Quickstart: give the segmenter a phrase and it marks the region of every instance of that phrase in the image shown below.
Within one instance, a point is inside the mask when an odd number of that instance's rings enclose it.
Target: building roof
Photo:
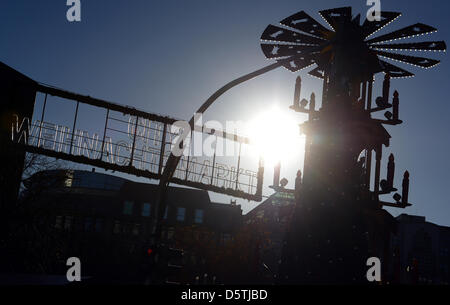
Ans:
[[[396,219],[398,223],[407,224],[414,224],[421,223],[423,224],[435,226],[442,230],[446,230],[450,231],[450,227],[440,225],[426,221],[426,217],[424,216],[411,215],[403,213],[396,217]]]
[[[178,187],[173,187],[169,186],[167,193],[167,202],[178,202],[186,204],[190,204],[211,203],[209,195],[207,191],[195,189]],[[155,184],[141,183],[127,180],[123,185],[121,189],[121,193],[133,194],[136,199],[142,198],[142,200],[150,198],[148,196],[155,198],[159,185]]]
[[[245,215],[246,219],[250,218],[259,211],[264,209],[268,207],[268,205],[275,203],[288,202],[295,203],[294,195],[291,190],[287,189],[286,192],[276,192],[268,197],[268,198],[254,208],[246,214]]]
[[[91,189],[112,191],[116,191],[125,194],[132,194],[135,199],[147,200],[150,198],[155,198],[159,186],[155,184],[135,182],[124,178],[107,174],[81,170],[69,170],[61,169],[59,170],[49,170],[36,173],[24,183],[27,188],[42,183],[48,183],[49,180],[58,182],[58,184],[51,184],[55,186],[77,188]],[[182,202],[188,204],[211,203],[208,192],[204,190],[180,187],[173,187],[169,186],[166,199],[170,202]]]

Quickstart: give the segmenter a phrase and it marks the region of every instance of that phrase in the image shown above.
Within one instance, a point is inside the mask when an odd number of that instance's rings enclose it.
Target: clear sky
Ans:
[[[148,111],[188,119],[203,101],[217,89],[230,80],[269,64],[259,47],[259,37],[268,24],[275,23],[297,11],[304,10],[320,21],[319,10],[351,5],[354,12],[365,15],[368,8],[365,0],[340,1],[318,0],[314,1],[218,0],[168,0],[160,1],[138,0],[81,0],[81,22],[69,23],[66,19],[66,0],[1,0],[0,5],[0,60],[36,80],[72,91],[128,105]],[[396,157],[396,185],[400,187],[402,174],[407,168],[411,173],[410,200],[414,205],[406,210],[389,210],[395,215],[401,212],[426,216],[429,221],[450,226],[450,203],[448,192],[450,185],[450,166],[448,160],[450,148],[450,105],[447,101],[450,70],[450,58],[444,53],[422,53],[443,61],[433,69],[423,70],[401,65],[417,75],[412,79],[394,80],[390,87],[400,92],[400,115],[405,124],[388,129],[393,138],[383,161],[382,178],[388,154],[392,151]],[[206,119],[219,121],[236,120],[248,121],[260,112],[276,104],[287,112],[292,100],[294,83],[296,75],[281,68],[242,85],[225,94],[207,112]],[[402,12],[403,16],[383,30],[380,34],[419,22],[438,28],[438,32],[428,36],[422,36],[421,40],[450,40],[450,5],[448,1],[431,0],[425,1],[381,0],[381,10]],[[299,148],[298,157],[282,166],[282,176],[287,178],[292,188],[296,170],[303,166],[303,156]],[[320,102],[320,81],[303,73],[303,97],[308,97],[313,90]],[[272,171],[268,168],[266,172],[265,195],[269,194]],[[238,200],[246,212],[257,204]],[[212,200],[229,201],[227,197],[211,194]],[[301,123],[306,117],[291,113]]]

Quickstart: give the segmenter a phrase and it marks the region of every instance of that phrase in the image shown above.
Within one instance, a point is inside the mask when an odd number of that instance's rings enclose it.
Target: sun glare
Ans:
[[[264,112],[256,115],[254,119],[249,122],[247,126],[247,133],[251,142],[252,151],[259,156],[262,156],[265,162],[265,166],[273,166],[280,161],[285,164],[302,157],[300,154],[304,149],[304,137],[299,134],[299,126],[300,120],[296,118],[284,111],[281,111],[277,106]]]

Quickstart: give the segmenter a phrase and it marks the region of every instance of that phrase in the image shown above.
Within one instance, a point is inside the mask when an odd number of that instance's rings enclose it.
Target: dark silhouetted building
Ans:
[[[402,214],[396,217],[397,223],[397,232],[392,241],[392,252],[396,257],[394,271],[395,277],[400,283],[409,284],[450,284],[450,278],[449,268],[450,262],[450,227],[442,226],[433,223],[427,222],[424,216],[417,216]]]
[[[276,282],[279,271],[279,265],[282,253],[284,243],[284,239],[295,208],[295,198],[293,190],[280,188],[273,194],[259,205],[244,216],[244,222],[247,224],[259,224],[264,227],[264,231],[267,235],[266,241],[260,248],[261,271],[267,283],[271,283]]]
[[[67,270],[66,261],[70,256],[79,257],[82,263],[82,273],[86,276],[124,282],[141,281],[146,275],[142,273],[142,265],[151,254],[153,245],[152,230],[155,219],[157,185],[130,181],[123,178],[95,172],[72,170],[58,170],[38,172],[25,182],[26,189],[21,198],[29,198],[44,211],[42,216],[52,229],[48,234],[54,234],[58,245],[48,251],[60,251],[60,259],[54,262],[53,273],[64,274]],[[178,235],[187,227],[194,231],[209,232],[219,244],[223,239],[232,238],[241,225],[242,215],[241,206],[234,204],[223,204],[211,202],[207,191],[185,188],[169,187],[167,198],[167,207],[164,217],[162,235],[162,242],[170,246],[177,246]],[[189,262],[190,251],[184,259]],[[198,258],[202,254],[195,253]]]

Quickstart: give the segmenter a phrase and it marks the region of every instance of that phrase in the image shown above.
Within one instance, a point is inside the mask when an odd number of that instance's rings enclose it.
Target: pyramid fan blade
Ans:
[[[314,58],[314,56],[310,55],[306,56],[301,56],[296,58],[283,66],[292,72],[296,72],[308,67],[314,64],[315,63]]]
[[[277,26],[269,25],[263,33],[261,37],[262,40],[270,41],[285,42],[295,43],[299,44],[308,45],[312,45],[317,46],[325,41],[311,36],[310,36],[282,28]]]
[[[366,20],[360,25],[361,15],[352,16],[352,7],[341,7],[318,12],[332,29],[318,22],[304,11],[298,12],[282,20],[279,25],[269,25],[261,35],[261,48],[266,58],[276,60],[278,64],[293,72],[315,65],[308,74],[323,79],[329,72],[331,76],[336,69],[347,69],[338,66],[336,63],[341,55],[346,58],[354,60],[359,70],[355,72],[363,75],[383,72],[388,73],[394,78],[411,77],[415,75],[390,62],[396,61],[424,68],[430,68],[441,62],[435,59],[406,55],[394,51],[446,51],[446,45],[444,41],[398,43],[392,41],[410,38],[432,33],[437,31],[435,28],[421,23],[417,23],[374,38],[368,39],[401,16],[400,12],[381,12],[381,19],[372,21]],[[364,44],[360,38],[364,37]]]
[[[314,68],[316,69],[311,70],[308,74],[318,78],[323,79],[324,77],[324,71],[322,70],[318,67]]]
[[[376,44],[371,46],[372,49],[383,50],[387,51],[391,50],[398,51],[446,51],[446,45],[444,41],[431,41],[429,42],[406,43],[400,44]]]
[[[327,33],[330,33],[330,30],[326,29],[326,28],[311,17],[306,13],[306,12],[302,11],[284,19],[280,22],[282,25],[296,29],[314,36],[316,37],[325,38]]]
[[[391,33],[374,38],[367,41],[370,44],[380,42],[386,42],[399,39],[404,39],[416,36],[421,35],[432,33],[437,31],[436,29],[430,26],[424,24],[418,23],[413,25],[412,25],[399,30],[395,31]]]
[[[301,45],[294,45],[272,44],[262,44],[261,47],[263,52],[266,57],[266,58],[273,59],[301,54],[309,53],[314,47]]]
[[[401,16],[401,13],[395,12],[381,12],[380,16],[381,20],[379,21],[373,20],[375,21],[370,21],[366,19],[362,26],[364,34],[366,38],[372,35],[380,30],[384,27],[386,26],[397,19],[397,18]]]
[[[412,77],[414,74],[398,67],[382,60],[380,60],[380,64],[382,65],[383,69],[384,72],[389,73],[392,78]]]
[[[399,54],[385,52],[381,51],[377,51],[377,55],[391,59],[403,62],[417,66],[424,68],[430,68],[440,63],[440,61],[439,60],[431,59],[420,57],[411,56]]]
[[[345,18],[349,20],[351,19],[351,11],[352,13],[351,7],[340,7],[342,8],[337,8],[325,10],[320,11],[319,13],[324,19],[328,24],[331,27],[335,30],[336,30],[336,25],[338,24],[339,20],[341,17]]]

